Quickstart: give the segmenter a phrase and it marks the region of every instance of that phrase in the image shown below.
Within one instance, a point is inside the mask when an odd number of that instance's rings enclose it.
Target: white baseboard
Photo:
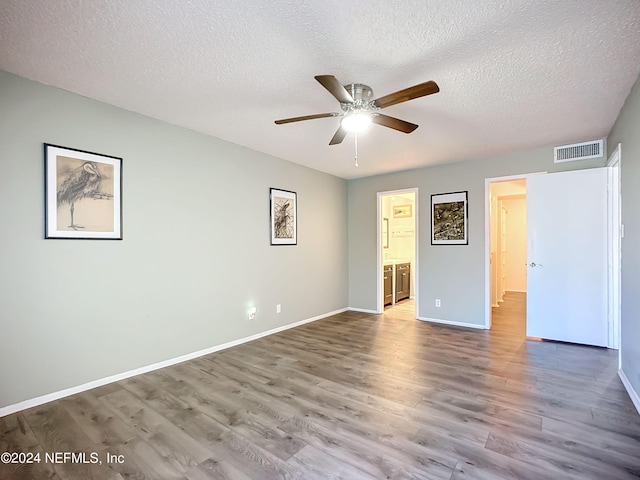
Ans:
[[[0,418],[8,415],[66,397],[138,375],[170,366],[226,349],[286,330],[293,328],[347,311],[347,308],[337,310],[266,331],[243,338],[173,358],[93,381],[80,385],[37,397],[11,405],[0,408]]]
[[[620,378],[632,401],[635,407],[640,415],[640,397],[631,384],[621,368],[618,373]]]
[[[357,312],[375,314],[379,314],[381,313],[375,310],[364,309],[352,307],[350,307],[346,310]]]
[[[485,325],[472,324],[468,323],[453,321],[439,319],[424,317],[417,317],[418,320],[434,323],[455,326],[470,328],[477,329],[486,329]]]

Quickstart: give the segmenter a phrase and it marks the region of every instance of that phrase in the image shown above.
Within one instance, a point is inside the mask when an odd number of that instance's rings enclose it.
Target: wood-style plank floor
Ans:
[[[47,463],[20,465],[0,464],[0,479],[351,479],[627,479],[640,477],[640,419],[617,376],[617,351],[524,339],[524,294],[508,294],[503,305],[494,311],[492,331],[474,330],[429,324],[414,319],[413,302],[404,302],[380,315],[347,312],[188,362],[122,381],[0,419],[0,451],[41,453],[69,452],[96,453],[103,464]],[[106,463],[106,455],[121,456],[122,463]]]

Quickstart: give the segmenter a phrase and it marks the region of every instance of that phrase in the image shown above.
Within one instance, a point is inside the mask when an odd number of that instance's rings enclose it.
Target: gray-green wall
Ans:
[[[349,305],[353,308],[376,311],[376,193],[380,192],[418,187],[419,191],[418,200],[419,267],[418,282],[419,317],[480,326],[485,323],[485,179],[490,178],[546,171],[550,172],[603,166],[606,162],[602,159],[553,164],[553,148],[549,147],[493,157],[437,166],[354,180],[349,182]],[[430,196],[435,193],[468,191],[469,246],[431,246],[430,241]],[[441,299],[441,308],[435,308],[435,298]],[[579,141],[595,139],[575,139]]]
[[[640,78],[635,84],[608,138],[610,154],[621,142],[621,164],[622,222],[624,226],[624,237],[622,241],[622,289],[621,334],[622,370],[636,392],[640,395],[640,300],[637,286],[640,282],[640,116]]]
[[[0,383],[0,407],[194,352],[347,307],[347,181],[198,133],[138,115],[0,71]],[[44,240],[43,142],[123,157],[123,241]],[[269,246],[269,187],[298,192],[298,246]],[[250,304],[257,306],[258,318],[249,322],[245,312]],[[275,314],[275,304],[282,303],[282,314]]]

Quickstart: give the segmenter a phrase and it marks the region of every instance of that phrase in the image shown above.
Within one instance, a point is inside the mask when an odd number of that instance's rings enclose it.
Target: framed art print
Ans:
[[[467,191],[450,193],[431,195],[431,212],[432,228],[431,245],[468,245],[468,238]]]
[[[401,205],[393,206],[393,217],[396,218],[407,218],[412,216],[412,205],[408,204],[406,205]]]
[[[297,194],[294,192],[272,188],[270,190],[270,217],[271,245],[297,245]]]
[[[122,240],[122,158],[53,145],[44,144],[45,160],[45,239],[103,239]]]

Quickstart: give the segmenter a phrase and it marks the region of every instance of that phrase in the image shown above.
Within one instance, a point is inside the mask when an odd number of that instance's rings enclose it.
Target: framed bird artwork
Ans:
[[[45,161],[45,239],[103,239],[122,240],[122,158],[53,145],[44,143]]]
[[[290,191],[270,188],[270,201],[271,245],[297,245],[297,193]]]

